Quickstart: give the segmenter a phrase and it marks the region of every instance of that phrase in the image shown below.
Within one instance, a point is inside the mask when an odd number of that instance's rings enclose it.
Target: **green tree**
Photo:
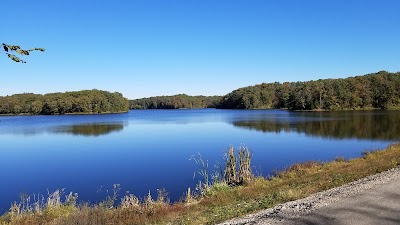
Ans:
[[[381,71],[377,73],[342,79],[329,79],[313,81],[284,83],[282,84],[277,82],[268,84],[264,83],[235,90],[222,97],[220,103],[216,106],[219,108],[230,109],[281,108],[287,108],[291,110],[332,110],[381,108],[379,109],[400,108],[400,73],[390,73],[386,71]]]
[[[179,94],[172,96],[158,96],[154,97],[130,100],[130,109],[170,109],[191,108],[216,108],[222,98],[219,96],[191,96],[184,94]]]
[[[0,114],[14,114],[29,113],[33,115],[40,114],[48,115],[72,113],[101,113],[124,112],[129,111],[129,101],[117,92],[113,93],[97,90],[83,90],[85,91],[80,91],[61,93],[53,93],[42,95],[28,93],[11,95],[11,96],[0,97]]]
[[[34,115],[36,114],[40,114],[42,110],[43,106],[43,103],[41,101],[37,100],[33,101],[31,104],[30,113]]]

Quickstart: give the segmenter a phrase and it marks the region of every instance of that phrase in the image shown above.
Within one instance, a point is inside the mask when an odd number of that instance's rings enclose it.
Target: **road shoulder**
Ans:
[[[342,186],[314,194],[306,198],[281,204],[273,208],[261,211],[257,213],[248,215],[242,218],[230,220],[220,224],[221,225],[264,224],[377,224],[376,221],[380,224],[400,224],[400,168],[396,168],[391,170],[376,174]],[[347,219],[355,218],[351,221]],[[364,221],[365,218],[370,219]]]

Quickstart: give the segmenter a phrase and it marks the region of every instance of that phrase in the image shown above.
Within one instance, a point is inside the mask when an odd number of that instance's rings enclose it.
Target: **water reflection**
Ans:
[[[303,133],[310,136],[314,136],[338,139],[345,139],[350,138],[374,140],[395,141],[400,141],[400,114],[396,111],[380,112],[372,111],[370,112],[313,112],[294,113],[296,117],[291,117],[284,119],[278,119],[248,120],[238,120],[233,122],[234,126],[265,132],[273,132],[277,133],[282,132],[294,132]],[[294,120],[288,118],[290,118],[297,118]]]
[[[21,135],[29,137],[30,136],[42,135],[47,133],[54,134],[66,134],[84,136],[91,136],[98,137],[96,136],[106,135],[114,132],[118,132],[123,130],[127,123],[121,123],[100,123],[78,124],[69,125],[53,126],[45,126],[41,127],[41,126],[34,127],[30,126],[26,127],[17,127],[5,129],[0,129],[0,134],[4,134]]]
[[[70,134],[84,136],[98,136],[110,134],[110,133],[115,132],[122,131],[124,127],[124,123],[103,124],[101,123],[95,123],[91,124],[82,124],[66,126],[57,127],[51,130],[55,133]]]

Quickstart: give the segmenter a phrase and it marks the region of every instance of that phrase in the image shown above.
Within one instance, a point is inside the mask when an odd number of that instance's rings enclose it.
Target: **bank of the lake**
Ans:
[[[162,192],[155,201],[148,196],[141,201],[130,194],[123,198],[130,204],[122,204],[117,207],[113,207],[108,202],[110,198],[98,205],[83,204],[77,205],[75,197],[69,198],[67,202],[62,203],[51,200],[55,197],[50,195],[49,202],[40,210],[35,212],[34,208],[29,212],[22,213],[17,203],[12,207],[11,212],[4,215],[0,218],[1,224],[212,224],[274,206],[281,203],[306,197],[314,193],[326,190],[378,173],[400,166],[400,144],[395,144],[381,151],[365,152],[363,157],[350,160],[339,158],[329,163],[309,162],[294,165],[270,178],[256,177],[243,186],[228,186],[222,183],[216,183],[202,196],[198,198],[186,198],[186,201],[169,204]]]

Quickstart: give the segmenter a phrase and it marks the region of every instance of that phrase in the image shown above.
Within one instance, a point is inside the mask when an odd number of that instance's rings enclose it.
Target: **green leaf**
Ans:
[[[19,47],[21,46],[14,45],[16,46],[12,45],[4,45],[7,46],[11,51],[15,51],[21,48]]]
[[[2,45],[5,51],[8,52],[8,47],[3,43]]]
[[[30,52],[33,51],[38,51],[43,52],[46,50],[43,48],[35,48],[27,50]]]
[[[27,63],[16,56],[11,54],[7,54],[10,59],[16,62],[25,63]]]
[[[45,50],[44,48],[36,48],[34,49],[42,52],[46,51]]]
[[[20,49],[16,50],[16,52],[22,55],[29,55],[29,51],[24,50]]]

